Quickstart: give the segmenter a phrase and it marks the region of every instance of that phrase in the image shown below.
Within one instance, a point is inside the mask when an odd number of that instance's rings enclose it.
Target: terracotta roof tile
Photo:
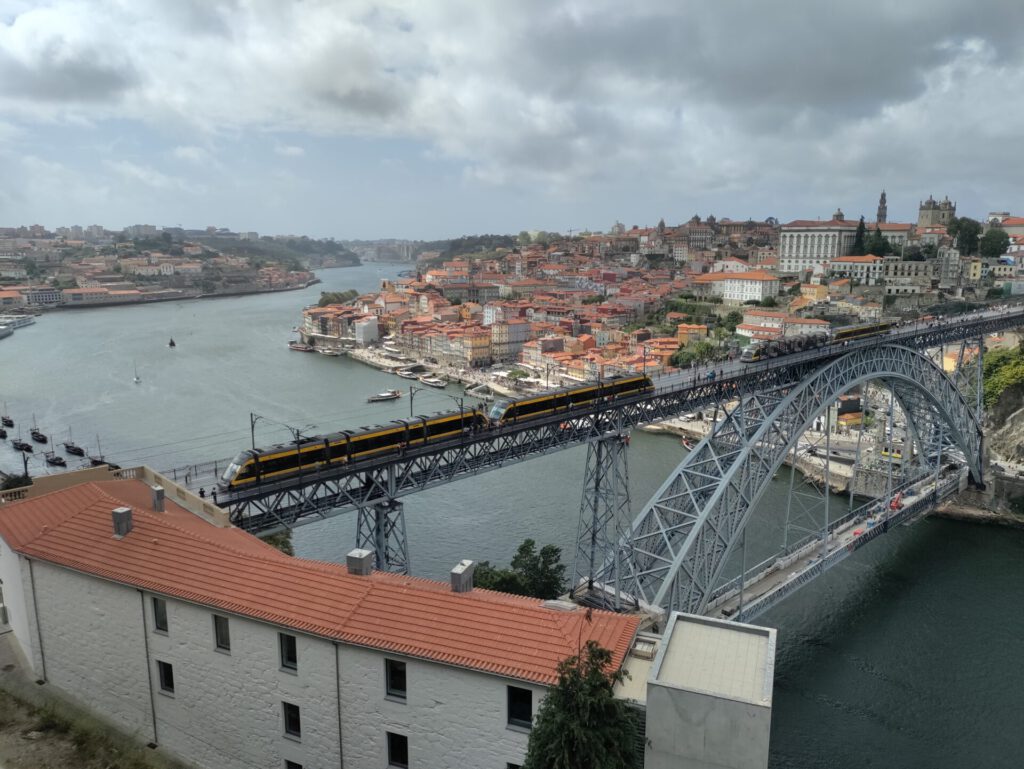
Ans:
[[[469,593],[454,594],[446,583],[378,572],[370,576],[353,576],[342,565],[288,557],[237,528],[217,528],[167,500],[162,514],[149,509],[149,487],[137,480],[79,484],[64,490],[0,507],[0,534],[17,552],[91,575],[339,641],[438,661],[543,684],[555,683],[558,662],[576,652],[580,640],[593,639],[613,652],[613,665],[621,666],[640,619],[596,610],[587,623],[584,612],[562,612],[546,608],[537,600],[477,589]],[[133,529],[122,541],[112,537],[111,509],[124,505],[133,508]]]

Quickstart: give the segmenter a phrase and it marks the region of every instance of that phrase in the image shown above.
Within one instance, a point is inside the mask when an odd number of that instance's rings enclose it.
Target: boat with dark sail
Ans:
[[[68,440],[63,442],[63,446],[67,454],[81,457],[85,456],[85,450],[73,442],[72,431],[69,427],[68,434]]]
[[[0,427],[0,439],[6,439],[7,437],[7,432],[5,428]]]
[[[35,419],[33,414],[33,425],[30,431],[30,435],[33,441],[42,444],[48,444],[48,438],[38,427],[35,423]]]
[[[177,346],[173,338],[170,338],[168,345],[169,348],[173,348]]]
[[[60,467],[66,467],[66,460],[62,457],[51,451],[45,453],[45,460],[47,464]]]

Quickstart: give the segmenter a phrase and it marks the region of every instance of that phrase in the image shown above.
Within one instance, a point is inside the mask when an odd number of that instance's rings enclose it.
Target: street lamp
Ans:
[[[257,415],[250,411],[250,421],[251,443],[252,450],[255,451],[255,443],[254,434],[255,424],[261,419],[266,419],[261,415]]]
[[[414,401],[414,397],[416,393],[425,389],[426,388],[413,386],[411,385],[409,389],[410,415],[411,419],[414,415],[414,409],[413,405]]]
[[[641,344],[642,354],[642,374],[646,377],[646,360],[648,352],[647,344],[643,343]]]

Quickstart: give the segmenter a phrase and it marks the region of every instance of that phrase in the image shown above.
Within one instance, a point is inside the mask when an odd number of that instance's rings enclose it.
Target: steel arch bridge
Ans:
[[[859,384],[880,379],[893,393],[906,413],[908,425],[925,450],[936,433],[962,451],[975,483],[981,483],[982,429],[976,410],[954,383],[925,353],[892,344],[859,349],[828,363],[797,384],[779,389],[741,395],[739,405],[683,460],[625,532],[614,554],[605,562],[595,580],[654,606],[694,613],[704,612],[728,557],[775,472],[806,430],[837,398]]]

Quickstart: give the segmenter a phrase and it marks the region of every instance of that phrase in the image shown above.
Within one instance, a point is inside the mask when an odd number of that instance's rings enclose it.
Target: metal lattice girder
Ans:
[[[914,388],[930,401],[946,425],[947,433],[964,455],[971,471],[978,478],[981,427],[970,405],[945,373],[923,354],[905,347],[888,344],[860,348],[828,364],[787,391],[747,395],[682,462],[636,519],[622,544],[623,582],[636,597],[669,609],[701,614],[731,550],[754,507],[786,455],[812,423],[837,397],[872,379],[884,379]]]
[[[619,570],[617,566],[611,568],[608,582],[595,587],[593,576],[607,560],[614,562],[618,549],[618,543],[628,528],[631,519],[627,451],[630,436],[622,431],[614,431],[591,441],[588,448],[578,530],[576,556],[574,560],[572,586],[574,591],[585,588],[590,594],[589,602],[611,609],[621,609],[621,593],[617,580]]]
[[[441,485],[457,479],[585,443],[601,434],[607,421],[629,429],[715,406],[745,392],[783,391],[811,376],[819,367],[843,354],[876,349],[879,337],[849,343],[849,348],[834,346],[797,353],[753,364],[731,377],[712,381],[698,380],[686,371],[658,380],[657,392],[588,407],[563,415],[555,415],[487,431],[381,458],[327,469],[220,495],[219,505],[228,511],[233,524],[250,531],[268,533],[323,519],[384,500]],[[1013,328],[1024,323],[1024,306],[996,316],[965,320],[949,326],[897,328],[883,339],[917,349],[931,348]]]
[[[375,555],[375,566],[377,570],[409,574],[409,562],[404,511],[404,504],[395,500],[387,500],[368,507],[359,508],[357,519],[356,547],[373,551]]]

